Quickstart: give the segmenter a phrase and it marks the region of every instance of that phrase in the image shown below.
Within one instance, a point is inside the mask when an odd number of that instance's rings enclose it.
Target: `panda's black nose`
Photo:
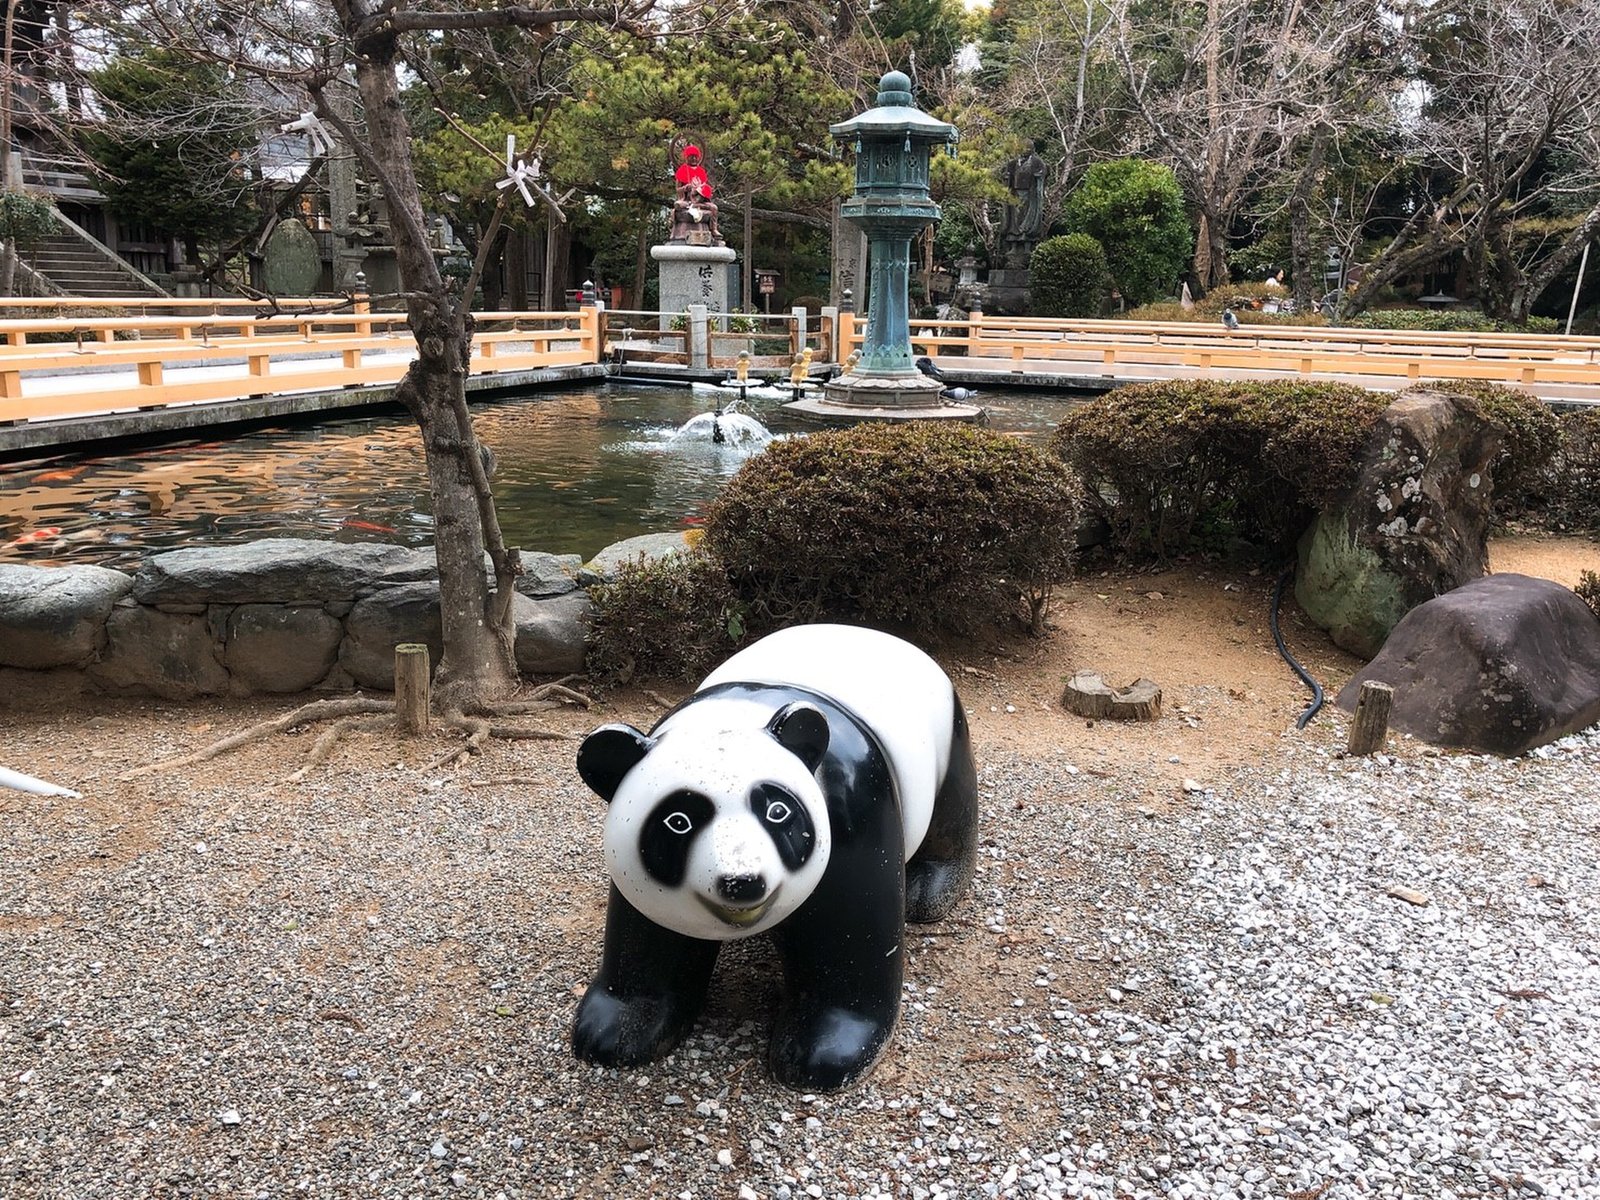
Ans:
[[[717,882],[717,891],[722,898],[730,903],[745,904],[753,903],[764,898],[768,888],[760,875],[743,874],[720,876]]]

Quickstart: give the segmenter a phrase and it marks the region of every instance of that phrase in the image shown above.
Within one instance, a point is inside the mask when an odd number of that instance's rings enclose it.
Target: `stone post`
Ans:
[[[690,304],[688,308],[689,317],[688,336],[689,364],[691,368],[708,368],[710,364],[709,307],[703,304]]]

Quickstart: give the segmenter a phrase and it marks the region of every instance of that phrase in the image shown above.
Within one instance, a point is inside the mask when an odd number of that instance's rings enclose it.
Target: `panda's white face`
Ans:
[[[605,856],[612,879],[631,904],[652,921],[687,936],[713,940],[739,939],[772,928],[805,902],[823,876],[832,849],[825,800],[809,766],[765,728],[709,730],[693,722],[689,728],[667,728],[622,779],[610,801],[604,835]]]

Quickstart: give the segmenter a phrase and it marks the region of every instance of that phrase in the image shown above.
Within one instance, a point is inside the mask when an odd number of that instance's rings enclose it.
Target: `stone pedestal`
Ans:
[[[1027,315],[1029,311],[1029,293],[1030,273],[1028,269],[1005,268],[990,270],[986,286],[984,311],[1004,315],[1014,316]]]
[[[918,373],[894,375],[851,372],[837,377],[826,384],[822,398],[808,398],[783,405],[784,411],[803,418],[827,422],[935,420],[981,421],[985,412],[977,406],[952,403],[941,397],[941,383]]]
[[[659,310],[668,317],[687,311],[691,305],[702,305],[712,313],[728,312],[729,304],[731,266],[737,259],[737,252],[725,246],[695,245],[678,242],[668,242],[651,247],[651,256],[659,265]]]

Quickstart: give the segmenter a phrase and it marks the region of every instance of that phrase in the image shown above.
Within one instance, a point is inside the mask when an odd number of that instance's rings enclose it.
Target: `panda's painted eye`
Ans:
[[[816,842],[815,831],[804,805],[798,797],[775,783],[763,782],[752,787],[748,800],[750,811],[763,821],[763,827],[771,838],[784,865],[791,871],[799,869],[810,857]]]
[[[715,804],[707,797],[687,789],[680,789],[663,797],[651,808],[640,829],[638,847],[639,862],[651,879],[666,887],[677,887],[682,884],[697,832],[709,826],[716,816]]]

